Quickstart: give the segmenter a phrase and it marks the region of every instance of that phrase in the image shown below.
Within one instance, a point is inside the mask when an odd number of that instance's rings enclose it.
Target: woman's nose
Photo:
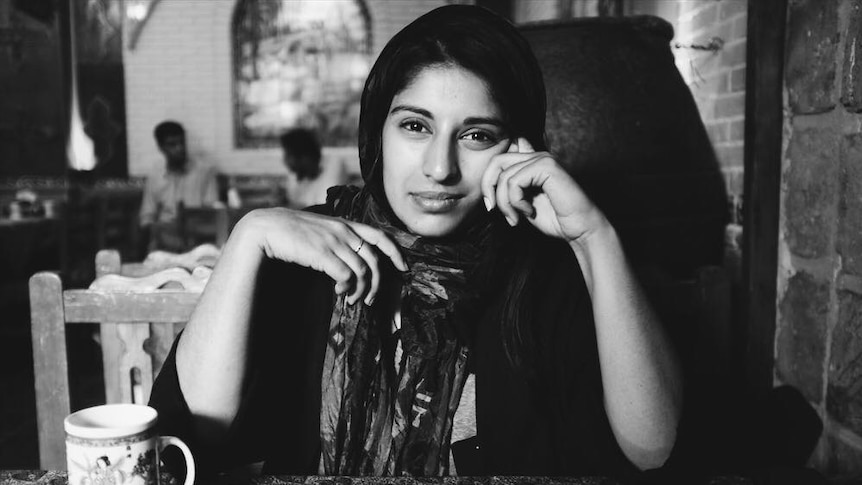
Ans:
[[[460,176],[457,143],[447,137],[440,137],[434,139],[426,151],[425,158],[423,162],[423,174],[438,183],[454,183]]]

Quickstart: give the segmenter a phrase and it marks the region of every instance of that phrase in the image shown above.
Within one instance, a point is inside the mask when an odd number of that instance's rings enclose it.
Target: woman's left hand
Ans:
[[[491,211],[495,206],[503,213],[510,225],[515,226],[523,217],[544,234],[573,242],[608,224],[607,220],[574,180],[556,161],[549,152],[536,152],[525,138],[519,138],[516,143],[512,143],[508,151],[493,157],[482,178],[481,184],[486,206]]]

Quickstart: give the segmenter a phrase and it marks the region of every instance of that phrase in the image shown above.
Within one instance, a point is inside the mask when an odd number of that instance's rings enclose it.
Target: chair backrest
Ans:
[[[698,267],[722,264],[725,226],[729,219],[727,192],[719,164],[694,99],[675,64],[670,44],[674,34],[671,24],[656,17],[643,16],[618,18],[603,17],[541,22],[520,27],[535,52],[545,80],[548,103],[546,130],[550,149],[614,224],[634,265],[658,266],[672,274],[691,278]]]
[[[206,243],[198,246],[185,253],[176,253],[158,250],[150,252],[142,262],[122,262],[121,255],[117,250],[109,249],[103,249],[98,251],[95,258],[96,272],[97,277],[108,274],[116,274],[134,277],[146,276],[168,268],[179,267],[192,271],[199,267],[213,268],[222,250],[212,244]]]
[[[100,328],[104,366],[106,402],[147,403],[153,380],[161,368],[177,331],[189,319],[211,270],[198,270],[193,273],[181,268],[172,268],[139,278],[128,277],[117,274],[105,274],[97,278],[89,289],[64,289],[59,275],[51,272],[40,272],[30,278],[31,330],[33,352],[40,463],[41,469],[66,469],[63,420],[70,412],[69,382],[66,341],[66,325],[84,323],[98,323]]]
[[[200,207],[187,207],[181,204],[178,208],[176,220],[169,222],[158,222],[151,225],[148,247],[149,251],[158,250],[165,250],[175,252],[186,252],[202,244],[210,244],[219,247],[223,246],[236,223],[247,213],[255,208],[251,206],[247,207],[233,208],[222,206]]]
[[[188,207],[180,206],[177,219],[179,235],[183,242],[185,248],[191,248],[202,243],[210,243],[220,247],[225,243],[232,227],[231,220],[231,210],[226,207]]]

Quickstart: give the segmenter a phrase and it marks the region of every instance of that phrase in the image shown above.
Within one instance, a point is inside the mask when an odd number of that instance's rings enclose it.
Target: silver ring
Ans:
[[[360,243],[359,244],[354,250],[355,253],[357,253],[361,250],[364,245],[365,241],[364,239],[360,239]]]

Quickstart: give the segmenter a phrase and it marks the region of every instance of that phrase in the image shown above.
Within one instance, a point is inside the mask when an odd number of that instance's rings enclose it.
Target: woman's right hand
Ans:
[[[381,271],[379,258],[381,254],[389,258],[397,270],[406,271],[407,267],[396,244],[382,231],[360,223],[313,213],[282,208],[255,209],[242,219],[234,230],[251,233],[258,246],[266,257],[296,264],[325,273],[335,281],[336,294],[348,293],[347,302],[352,305],[362,298],[368,306],[372,304],[379,288]]]

